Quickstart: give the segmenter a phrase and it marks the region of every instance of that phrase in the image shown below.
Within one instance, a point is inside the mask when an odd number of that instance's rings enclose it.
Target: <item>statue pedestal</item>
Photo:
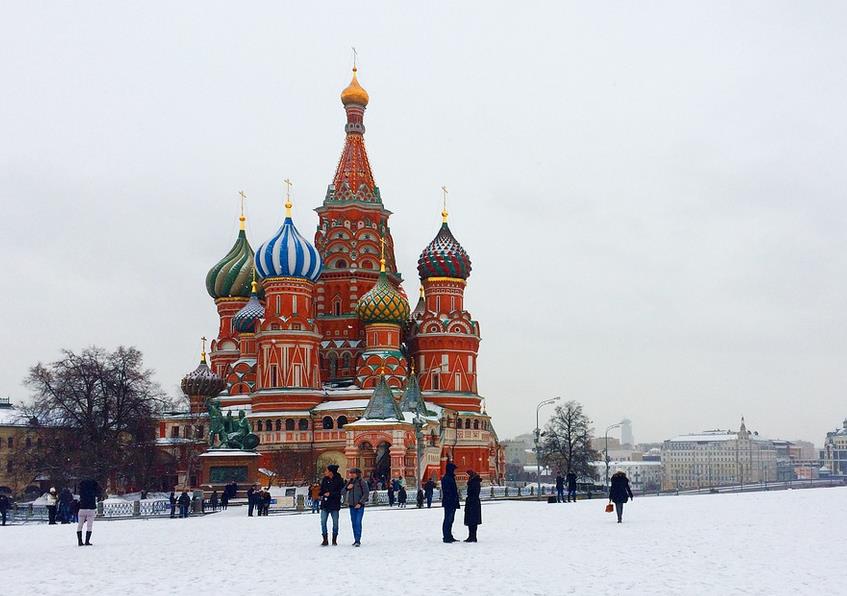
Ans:
[[[200,455],[206,497],[210,496],[212,491],[217,490],[220,498],[224,487],[234,481],[238,484],[239,492],[235,498],[243,498],[248,487],[257,481],[258,471],[259,453],[234,449],[211,449]]]

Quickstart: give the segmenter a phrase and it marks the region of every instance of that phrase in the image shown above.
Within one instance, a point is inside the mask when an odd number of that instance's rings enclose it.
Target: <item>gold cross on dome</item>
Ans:
[[[352,47],[353,59],[353,69],[356,70],[357,66],[357,51],[355,47]]]
[[[290,196],[291,192],[291,187],[293,186],[293,182],[288,178],[283,181],[287,188],[286,193],[286,200],[285,204],[286,212],[286,217],[291,217],[291,212],[292,204]]]
[[[442,186],[441,188],[443,195],[443,203],[442,216],[443,222],[447,221],[448,214],[447,207],[447,200],[448,190],[446,186]]]
[[[244,206],[247,196],[243,190],[238,192],[238,194],[240,197],[241,212],[241,216],[244,216]]]
[[[381,251],[381,257],[380,262],[381,268],[381,272],[385,272],[385,237],[381,235],[380,239]]]

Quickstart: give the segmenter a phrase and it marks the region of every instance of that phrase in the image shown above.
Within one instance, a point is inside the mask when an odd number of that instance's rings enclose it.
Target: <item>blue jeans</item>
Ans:
[[[179,508],[180,511],[179,516],[181,518],[187,518],[189,515],[189,506],[187,505],[180,505]]]
[[[313,499],[311,502],[311,509],[312,513],[318,512],[320,508],[320,499]]]
[[[330,515],[332,519],[332,529],[333,535],[338,535],[339,514],[338,510],[333,511],[329,511],[324,509],[320,511],[321,517],[321,528],[323,536],[328,534],[327,525],[327,520]]]
[[[565,500],[564,492],[564,488],[559,488],[557,487],[556,492],[556,501],[557,503],[566,501]]]
[[[453,538],[452,533],[452,524],[453,526],[456,510],[457,509],[450,507],[444,507],[444,519],[442,529],[443,539],[447,540]]]
[[[364,505],[358,508],[352,507],[348,510],[350,510],[351,523],[353,531],[354,539],[357,543],[361,541],[362,527],[362,521],[365,510]]]

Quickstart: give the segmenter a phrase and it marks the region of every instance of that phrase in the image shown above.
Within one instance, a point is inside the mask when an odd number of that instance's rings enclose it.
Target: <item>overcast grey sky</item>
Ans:
[[[2,192],[0,393],[21,400],[26,367],[67,347],[137,345],[168,391],[197,363],[198,337],[216,333],[216,311],[204,288],[205,273],[229,248],[237,231],[237,190],[248,193],[249,238],[254,248],[275,231],[282,218],[282,178],[295,181],[295,223],[310,239],[342,146],[344,115],[337,95],[350,79],[350,46],[359,48],[361,82],[370,94],[366,139],[375,176],[388,209],[407,294],[417,294],[416,258],[440,226],[440,185],[450,187],[451,228],[474,260],[465,304],[482,325],[479,386],[502,437],[530,429],[537,401],[555,395],[582,401],[599,429],[628,415],[637,440],[654,440],[705,428],[737,426],[741,415],[765,436],[821,440],[844,417],[847,345],[847,209],[845,205],[847,130],[847,21],[843,2],[755,2],[453,3],[412,12],[406,3],[139,3],[6,3],[0,31],[0,188]]]

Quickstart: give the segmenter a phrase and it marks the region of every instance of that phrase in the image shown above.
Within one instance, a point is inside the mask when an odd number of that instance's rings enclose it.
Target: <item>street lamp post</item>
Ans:
[[[609,431],[622,425],[622,421],[618,423],[614,424],[607,427],[604,435],[605,437],[605,486],[607,490],[609,486],[609,466],[610,460],[608,454],[608,435]]]
[[[535,444],[535,449],[537,472],[537,489],[538,487],[537,497],[541,498],[540,457],[540,449],[539,445],[540,439],[539,416],[540,409],[544,406],[552,404],[561,399],[558,396],[554,398],[544,400],[538,403],[536,410]]]
[[[423,435],[422,430],[424,426],[425,422],[420,416],[415,416],[413,423],[415,429],[416,445],[416,476],[417,490],[421,490],[421,467],[423,452]]]

